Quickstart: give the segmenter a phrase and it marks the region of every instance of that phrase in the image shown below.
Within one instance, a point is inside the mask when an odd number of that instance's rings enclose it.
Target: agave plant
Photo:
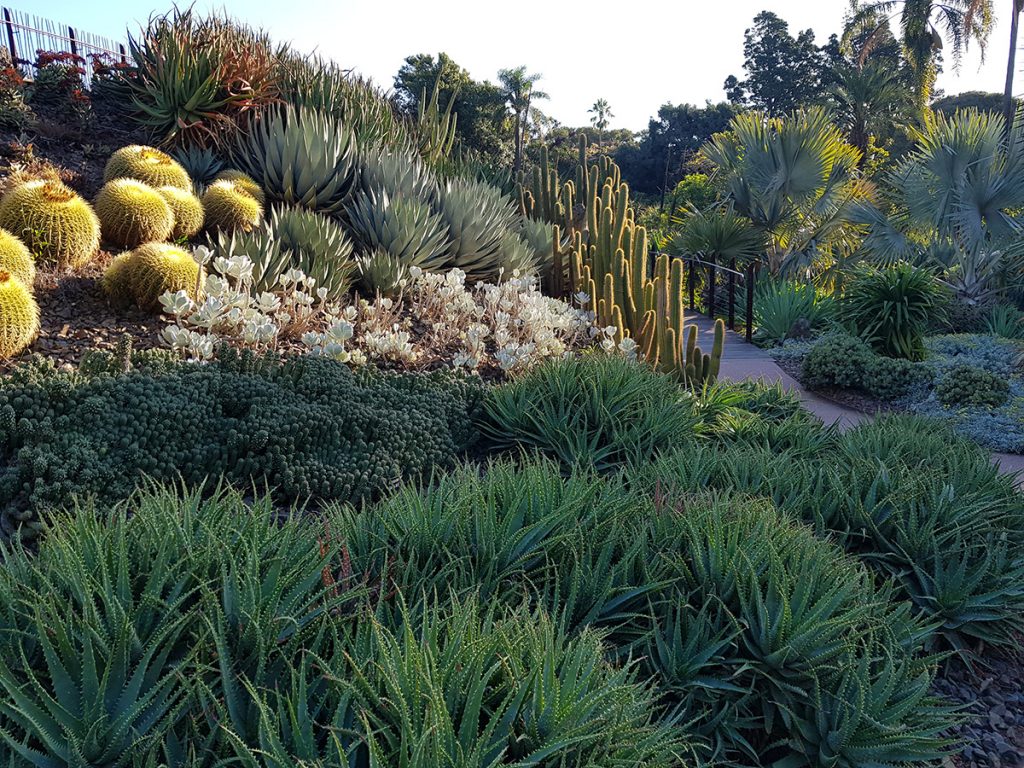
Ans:
[[[383,193],[378,196],[362,195],[346,209],[350,230],[358,241],[363,255],[359,261],[362,286],[370,292],[391,293],[398,287],[398,282],[409,268],[416,267],[426,270],[440,270],[450,265],[448,228],[441,216],[433,211],[427,203],[412,198],[396,197]]]
[[[258,182],[270,201],[300,206],[316,212],[331,215],[341,213],[353,188],[356,166],[356,141],[351,131],[337,120],[316,110],[279,106],[266,110],[247,134],[239,138],[233,153],[236,164]]]
[[[273,101],[276,95],[273,83],[273,48],[267,36],[218,17],[196,18],[190,10],[175,10],[169,14],[151,19],[140,38],[129,37],[129,46],[137,74],[127,79],[138,121],[171,144],[225,145],[238,127],[245,125],[251,112]]]
[[[303,109],[312,109],[341,122],[352,130],[359,146],[384,146],[402,151],[413,151],[416,145],[411,135],[409,123],[399,116],[388,96],[371,82],[317,56],[305,56],[290,49],[279,54],[276,75],[281,96],[288,103]]]
[[[716,173],[722,177],[725,190],[737,211],[752,222],[768,239],[767,263],[773,273],[806,267],[833,249],[852,248],[857,239],[853,219],[857,204],[869,198],[870,187],[856,174],[861,154],[848,142],[823,109],[811,108],[783,118],[768,118],[754,111],[733,117],[728,131],[717,135],[701,149],[702,154],[716,166]]]
[[[517,270],[521,272],[532,271],[536,265],[534,256],[518,237],[510,237],[517,227],[518,214],[510,199],[495,187],[483,182],[456,179],[448,183],[441,196],[439,207],[450,230],[451,244],[451,265],[466,272],[468,281],[481,280],[494,281],[503,273],[507,275]]]
[[[359,188],[362,193],[375,198],[385,195],[421,201],[428,204],[437,199],[439,192],[439,186],[433,175],[414,153],[387,149],[377,146],[372,146],[359,154]]]
[[[248,257],[253,264],[253,284],[256,290],[269,291],[278,286],[281,275],[293,268],[297,268],[316,281],[315,286],[326,290],[328,299],[338,299],[349,290],[356,267],[352,244],[342,227],[333,220],[309,210],[283,206],[275,206],[266,220],[249,232],[218,232],[210,243],[217,256],[229,258],[240,255]]]
[[[172,156],[183,166],[195,185],[208,185],[218,173],[225,168],[225,163],[217,153],[212,148],[189,144],[185,146],[176,148],[171,151]]]
[[[1008,135],[1002,115],[966,109],[949,118],[940,114],[916,137],[918,144],[913,153],[894,171],[889,181],[893,196],[894,214],[887,216],[871,206],[860,209],[859,216],[870,227],[864,245],[869,254],[882,261],[904,260],[940,267],[942,278],[967,305],[984,305],[996,299],[1009,283],[1019,279],[1024,263],[1024,128],[1017,120]]]

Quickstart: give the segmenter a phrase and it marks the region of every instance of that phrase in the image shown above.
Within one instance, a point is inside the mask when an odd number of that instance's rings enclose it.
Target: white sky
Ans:
[[[543,110],[566,125],[589,123],[588,109],[599,96],[608,100],[615,115],[611,126],[641,130],[662,103],[719,101],[724,98],[722,83],[730,73],[741,77],[743,32],[758,12],[768,8],[789,22],[791,32],[811,27],[821,44],[840,29],[848,0],[720,0],[716,2],[645,0],[572,2],[553,0],[431,0],[217,0],[197,0],[197,9],[226,8],[231,15],[269,30],[277,40],[294,42],[299,49],[319,51],[389,87],[406,55],[445,51],[476,79],[496,81],[497,69],[523,64],[544,76],[540,87],[551,95]],[[136,26],[148,16],[149,6],[133,0],[14,0],[14,7],[102,35],[121,37],[125,25]],[[1008,19],[998,2],[997,19],[984,65],[973,46],[959,73],[946,71],[937,84],[948,94],[971,90],[1002,91],[1008,48]],[[1017,93],[1024,92],[1024,76],[1018,67]]]

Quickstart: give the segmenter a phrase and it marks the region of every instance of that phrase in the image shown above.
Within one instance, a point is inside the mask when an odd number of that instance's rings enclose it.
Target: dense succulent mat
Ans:
[[[42,511],[67,504],[73,494],[92,495],[109,502],[126,498],[147,477],[159,480],[182,479],[191,486],[219,476],[245,487],[270,488],[279,500],[330,499],[359,502],[376,497],[404,479],[447,466],[472,443],[475,433],[471,418],[479,397],[476,385],[447,376],[353,371],[342,364],[325,358],[280,359],[228,352],[210,365],[180,365],[158,355],[137,357],[135,366],[113,355],[96,355],[75,372],[64,372],[43,361],[17,370],[0,383],[3,469],[0,484],[4,535],[32,535]]]

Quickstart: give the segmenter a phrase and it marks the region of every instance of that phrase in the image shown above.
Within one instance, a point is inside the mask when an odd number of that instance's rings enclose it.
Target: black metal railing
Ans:
[[[745,337],[748,342],[752,341],[754,296],[756,288],[757,264],[752,262],[744,266],[738,266],[735,259],[731,259],[728,266],[718,264],[714,257],[704,257],[700,255],[681,255],[669,254],[672,259],[680,259],[683,263],[684,277],[687,293],[687,308],[693,311],[699,311],[711,318],[722,316],[730,330],[736,331],[737,311],[737,297],[743,302],[741,310]],[[720,290],[725,292],[724,304],[719,298]],[[662,254],[652,252],[652,261]]]

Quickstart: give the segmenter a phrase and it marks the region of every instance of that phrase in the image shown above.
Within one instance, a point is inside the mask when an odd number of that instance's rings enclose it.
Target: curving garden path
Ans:
[[[780,368],[768,352],[746,341],[742,335],[727,330],[724,351],[718,379],[728,381],[763,380],[769,383],[780,382],[784,389],[798,395],[804,407],[828,425],[837,424],[840,429],[847,429],[871,419],[872,415],[841,405],[804,389],[799,382]],[[1024,456],[998,453],[993,453],[992,458],[1002,472],[1016,476],[1020,485],[1024,485]],[[710,349],[713,341],[713,322],[704,315],[687,315],[687,323],[698,326],[698,344],[705,349]]]

